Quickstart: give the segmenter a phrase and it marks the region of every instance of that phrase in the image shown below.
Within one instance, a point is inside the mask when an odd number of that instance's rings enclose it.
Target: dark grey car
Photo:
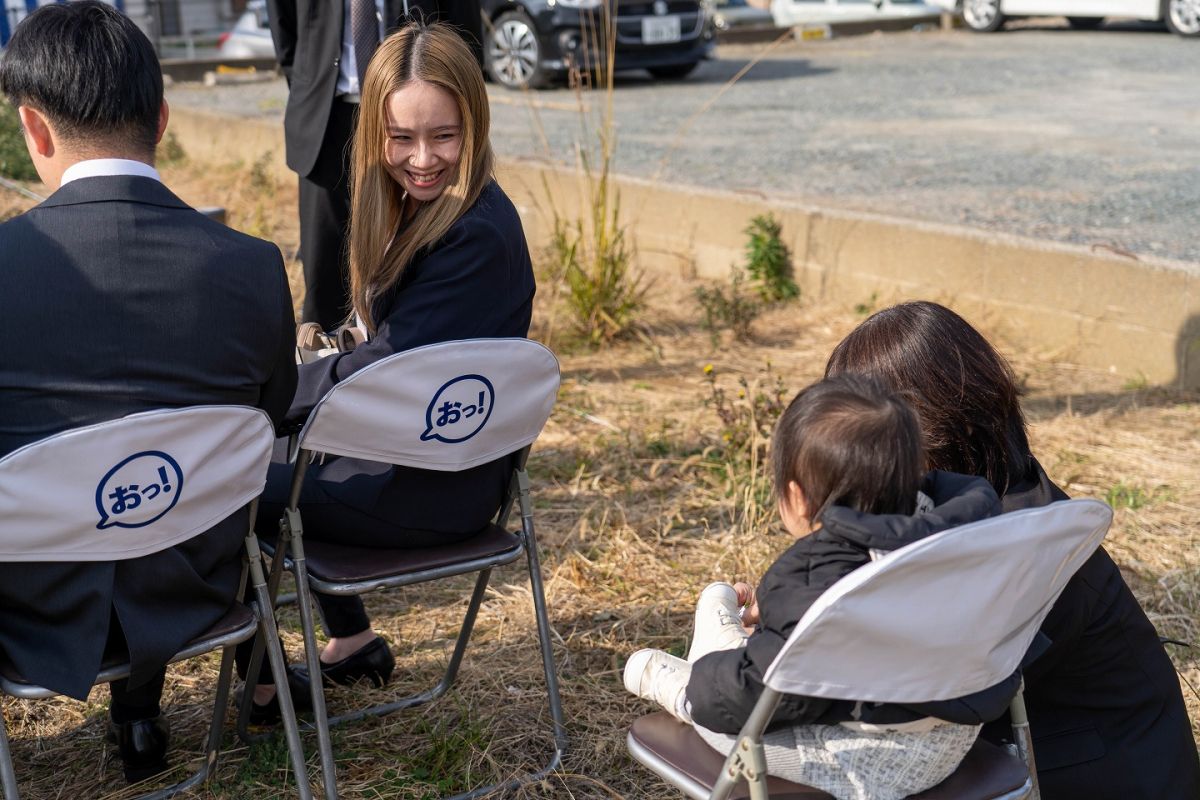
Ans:
[[[494,81],[513,89],[540,88],[563,78],[570,69],[589,70],[606,66],[609,47],[613,46],[614,71],[645,69],[658,78],[681,78],[691,73],[701,60],[711,57],[715,41],[713,20],[701,0],[483,0],[482,6],[489,23],[484,33],[485,68]]]

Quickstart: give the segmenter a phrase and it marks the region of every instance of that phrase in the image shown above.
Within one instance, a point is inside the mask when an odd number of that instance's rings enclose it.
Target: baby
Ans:
[[[637,650],[625,665],[624,684],[631,693],[657,702],[681,721],[694,724],[707,743],[727,755],[763,690],[763,676],[810,605],[832,584],[877,556],[938,532],[1000,513],[999,499],[986,480],[938,472],[924,473],[925,460],[918,418],[908,405],[865,377],[845,376],[823,380],[799,392],[781,416],[772,440],[772,468],[781,521],[796,540],[767,570],[756,593],[746,584],[713,583],[702,592],[696,610],[693,640],[686,661],[657,650]],[[784,695],[764,738],[769,773],[828,792],[841,800],[898,800],[936,785],[953,772],[973,743],[982,724],[1003,715],[1020,679],[1015,677],[967,699],[908,705],[870,703]],[[751,634],[742,625],[756,625]]]

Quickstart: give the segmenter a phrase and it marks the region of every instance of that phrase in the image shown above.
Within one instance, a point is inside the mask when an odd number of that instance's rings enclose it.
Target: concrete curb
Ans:
[[[671,276],[725,279],[732,264],[742,262],[743,230],[754,216],[772,212],[781,222],[804,297],[853,305],[875,297],[877,305],[905,299],[923,298],[943,301],[971,318],[986,318],[1016,345],[1079,364],[1107,369],[1127,378],[1177,388],[1200,389],[1200,264],[1138,256],[879,215],[813,207],[782,198],[666,185],[621,175],[617,180],[623,217],[636,244],[639,264],[648,271]],[[282,125],[175,108],[170,126],[188,154],[221,163],[239,157],[249,162],[271,152],[270,164],[281,176],[290,176],[283,159]],[[532,246],[548,240],[554,211],[571,219],[582,215],[586,182],[579,173],[542,162],[505,160],[497,176],[519,208]]]
[[[259,72],[273,73],[278,67],[274,59],[259,58],[245,59],[231,59],[211,58],[209,59],[165,59],[160,62],[164,76],[178,82],[193,81],[202,81],[206,73],[215,71],[221,66],[243,69],[253,68]]]
[[[920,26],[924,29],[940,28],[943,24],[942,15],[934,14],[898,19],[873,20],[857,22],[815,23],[791,27],[792,36],[798,41],[814,38],[836,38],[863,35],[879,32],[908,31]],[[717,44],[763,44],[772,42],[786,34],[789,29],[773,26],[750,26],[718,32]],[[823,31],[825,35],[815,37],[806,34],[813,31]]]

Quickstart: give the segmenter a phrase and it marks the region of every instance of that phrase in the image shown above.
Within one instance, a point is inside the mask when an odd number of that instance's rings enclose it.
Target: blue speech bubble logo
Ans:
[[[177,461],[162,451],[143,451],[127,457],[107,472],[96,488],[95,502],[100,518],[97,529],[113,527],[134,528],[143,527],[157,521],[177,504],[183,485],[183,473]]]
[[[494,388],[488,379],[480,375],[470,374],[455,378],[442,385],[435,393],[426,411],[425,418],[425,429],[420,438],[423,442],[433,439],[446,443],[458,443],[470,439],[482,429],[490,417],[495,399]]]

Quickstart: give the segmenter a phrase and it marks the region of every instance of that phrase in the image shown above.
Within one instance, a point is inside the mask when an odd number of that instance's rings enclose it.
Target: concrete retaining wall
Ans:
[[[1109,369],[1129,379],[1200,390],[1200,265],[1167,261],[868,214],[821,209],[755,195],[682,188],[622,177],[618,182],[623,211],[644,269],[680,276],[719,278],[742,259],[743,230],[754,215],[772,212],[780,219],[804,296],[847,304],[862,303],[875,294],[879,303],[922,297],[947,303],[969,317],[1000,325],[1015,344],[1085,365]],[[274,167],[285,175],[281,125],[175,110],[170,127],[190,155],[226,161],[235,149],[249,161],[270,150]],[[521,211],[531,243],[548,239],[551,201],[563,216],[576,217],[583,207],[583,183],[577,173],[535,163],[509,162],[501,167],[499,178]]]

